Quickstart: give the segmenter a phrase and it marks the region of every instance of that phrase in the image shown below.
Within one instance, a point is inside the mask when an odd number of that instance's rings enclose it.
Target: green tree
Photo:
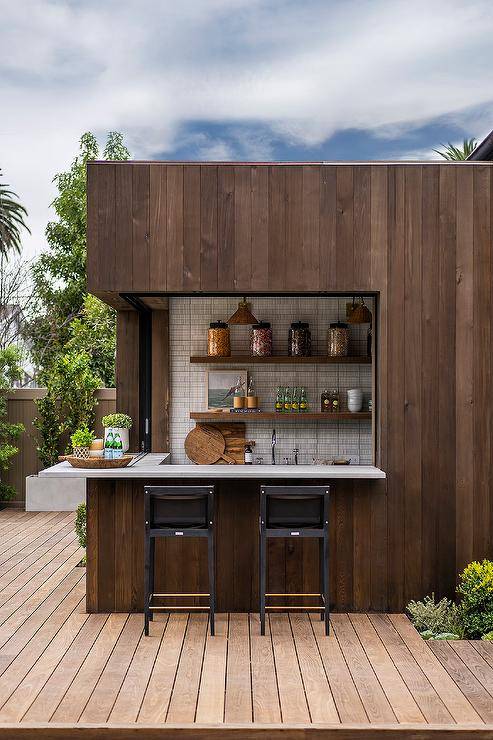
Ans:
[[[85,296],[83,306],[79,316],[73,319],[68,328],[70,337],[66,346],[67,350],[75,352],[84,352],[88,355],[91,368],[100,378],[104,387],[113,387],[115,383],[116,329],[116,312],[109,306],[90,294]]]
[[[95,390],[102,385],[101,379],[91,368],[89,355],[85,352],[68,351],[56,357],[47,376],[47,396],[37,400],[38,415],[33,423],[39,431],[40,442],[38,448],[38,455],[44,466],[55,465],[59,454],[63,451],[70,452],[69,435],[77,429],[86,426],[92,429],[96,403],[94,397]]]
[[[457,147],[449,143],[445,145],[443,150],[433,150],[446,160],[449,161],[464,161],[474,151],[477,146],[477,141],[473,138],[469,139],[464,139],[462,147]]]
[[[21,379],[21,368],[19,367],[20,355],[16,347],[12,346],[5,349],[0,350],[0,474],[4,473],[8,468],[12,457],[16,455],[18,450],[14,443],[24,431],[24,426],[19,423],[9,423],[7,419],[7,401],[5,392],[11,388],[15,380]],[[0,500],[11,500],[15,495],[15,489],[0,480]]]
[[[21,249],[21,232],[23,228],[30,233],[25,221],[27,215],[27,211],[20,203],[17,196],[13,191],[9,190],[9,185],[0,182],[0,255],[5,256],[10,251],[20,253]]]
[[[93,302],[89,313],[86,309],[87,286],[86,275],[86,167],[88,162],[99,157],[99,149],[95,135],[86,132],[80,139],[80,151],[68,171],[55,176],[54,181],[59,192],[52,204],[58,219],[49,223],[46,230],[48,247],[36,261],[33,267],[33,290],[37,303],[32,319],[26,327],[25,334],[30,343],[34,363],[39,371],[39,381],[44,383],[57,356],[64,352],[74,333],[71,324],[76,317],[79,321],[76,332],[82,333],[80,323],[88,320],[90,325],[95,312]],[[107,352],[108,336],[103,336],[102,341],[105,348],[100,352],[98,335],[94,335],[95,344],[91,348],[91,360],[94,370],[104,379],[113,377],[115,359]],[[110,132],[102,155],[105,160],[127,160],[130,155],[119,132]],[[103,354],[109,364],[102,372],[100,359]],[[108,316],[113,315],[113,327],[115,322],[113,309],[107,309]]]

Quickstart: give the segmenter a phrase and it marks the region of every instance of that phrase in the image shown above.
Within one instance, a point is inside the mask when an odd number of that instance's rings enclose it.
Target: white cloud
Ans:
[[[165,151],[172,153],[181,123],[205,120],[228,124],[258,122],[270,127],[274,135],[306,145],[317,145],[339,129],[360,128],[385,136],[412,129],[431,119],[446,116],[478,137],[489,132],[492,95],[490,65],[493,18],[486,0],[418,2],[384,0],[332,2],[325,0],[270,2],[259,0],[173,0],[158,3],[153,0],[24,0],[18,4],[0,0],[2,31],[0,54],[0,167],[28,207],[33,237],[26,241],[28,252],[39,251],[53,193],[51,180],[55,172],[65,168],[76,153],[76,141],[85,129],[101,134],[113,128],[124,132],[137,159]],[[236,135],[238,150],[254,159],[268,158],[273,150],[267,136],[259,141],[245,130]],[[221,159],[233,157],[232,144],[220,138],[198,146],[200,156]]]

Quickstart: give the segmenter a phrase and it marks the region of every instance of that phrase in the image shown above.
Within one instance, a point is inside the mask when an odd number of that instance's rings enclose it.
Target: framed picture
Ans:
[[[247,369],[213,369],[206,372],[206,404],[207,410],[220,409],[228,410],[233,407],[235,388],[239,384],[241,389],[242,395],[246,395],[247,385]]]

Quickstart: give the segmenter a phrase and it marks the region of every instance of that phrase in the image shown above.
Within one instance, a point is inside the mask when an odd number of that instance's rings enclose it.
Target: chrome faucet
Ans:
[[[298,465],[298,458],[299,450],[298,448],[294,448],[293,450],[294,458],[294,464],[297,465]]]
[[[275,428],[274,430],[273,428],[271,440],[272,452],[272,465],[276,465],[275,456],[275,447],[277,443],[276,432]]]

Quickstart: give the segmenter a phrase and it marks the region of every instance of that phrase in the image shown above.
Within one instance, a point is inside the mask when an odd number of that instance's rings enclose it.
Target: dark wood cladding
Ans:
[[[89,479],[88,484],[88,570],[87,607],[90,612],[140,611],[143,604],[143,481],[139,479],[114,481]],[[373,565],[368,556],[370,541],[379,537],[378,511],[385,496],[385,488],[380,481],[337,481],[331,485],[331,540],[330,559],[331,599],[336,609],[379,610],[385,607],[386,599],[382,597],[381,584],[372,569]],[[218,598],[218,611],[258,611],[258,514],[260,482],[235,480],[216,482],[217,498],[216,562]],[[161,592],[207,592],[207,561],[201,540],[174,539],[158,542],[156,546],[156,589]],[[269,589],[273,592],[314,592],[318,590],[318,549],[315,541],[279,541],[269,542]]]
[[[401,164],[102,164],[89,164],[88,269],[90,290],[111,304],[120,290],[141,290],[146,272],[143,256],[149,255],[149,290],[180,293],[193,292],[375,292],[378,296],[378,349],[375,397],[377,462],[389,475],[384,492],[368,502],[362,483],[339,503],[338,557],[355,569],[341,574],[348,598],[337,597],[346,608],[362,607],[370,587],[372,608],[401,610],[409,599],[429,593],[453,595],[456,574],[469,560],[493,556],[493,439],[492,352],[493,346],[492,165],[487,163]],[[150,202],[148,244],[145,240],[146,201]],[[370,568],[369,581],[361,578],[361,568]]]

